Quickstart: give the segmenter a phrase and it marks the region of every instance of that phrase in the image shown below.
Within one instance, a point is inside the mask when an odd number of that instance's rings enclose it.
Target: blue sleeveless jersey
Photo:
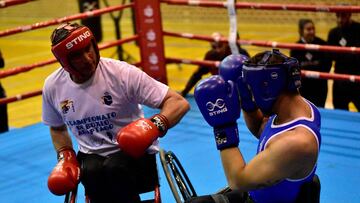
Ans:
[[[306,128],[313,133],[318,142],[318,147],[320,151],[321,137],[320,132],[321,122],[321,118],[319,110],[311,102],[304,100],[309,104],[311,108],[312,114],[311,118],[307,118],[303,117],[299,118],[281,125],[275,125],[274,123],[276,115],[271,116],[264,129],[260,137],[258,146],[257,153],[259,153],[264,150],[269,139],[274,137],[281,133],[292,129],[296,127],[301,126]],[[295,202],[301,186],[304,182],[311,182],[316,170],[316,165],[311,173],[306,177],[302,179],[294,180],[290,179],[286,179],[270,187],[265,188],[251,191],[249,193],[252,199],[257,203],[290,203]]]

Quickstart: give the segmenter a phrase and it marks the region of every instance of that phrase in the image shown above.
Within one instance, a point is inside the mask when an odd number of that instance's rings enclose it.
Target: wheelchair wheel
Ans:
[[[171,190],[176,201],[176,203],[182,203],[188,200],[193,197],[196,197],[197,195],[185,171],[177,158],[173,152],[169,151],[167,152],[161,149],[160,152],[160,156],[162,167]]]
[[[76,187],[73,191],[69,192],[65,195],[64,203],[76,203],[77,199],[77,193],[78,187]]]

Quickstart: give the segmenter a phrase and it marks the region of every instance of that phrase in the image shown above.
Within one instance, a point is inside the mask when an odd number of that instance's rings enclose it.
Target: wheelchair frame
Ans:
[[[198,197],[185,171],[180,162],[172,151],[167,152],[161,148],[160,153],[161,164],[174,197],[177,203],[183,203],[189,200],[194,197]],[[316,173],[313,178],[313,181],[303,185],[300,191],[303,194],[297,198],[296,203],[300,202],[303,203],[320,203],[320,193],[321,187],[320,181]],[[214,193],[214,195],[219,195],[227,193],[232,190],[227,186]],[[213,200],[216,202],[224,202],[221,200]],[[182,197],[179,197],[181,193]],[[251,201],[250,199],[246,201]]]
[[[154,191],[154,199],[146,200],[141,200],[141,203],[161,203],[161,198],[159,185],[160,184],[156,185],[153,191]],[[78,186],[72,191],[68,192],[65,196],[64,203],[76,203],[77,199],[77,196]],[[85,203],[91,203],[90,199],[85,194]],[[149,192],[151,192],[150,190]]]
[[[176,203],[182,203],[188,200],[193,197],[197,196],[196,192],[189,179],[185,171],[180,162],[173,152],[171,151],[166,152],[165,150],[161,149],[160,148],[160,153],[159,151],[161,163],[167,180],[173,195],[176,201]],[[180,197],[179,193],[179,191],[182,196],[183,197]]]
[[[166,151],[160,148],[159,154],[162,167],[168,183],[175,199],[176,203],[183,203],[188,200],[194,197],[197,197],[197,194],[190,180],[176,155],[171,151]],[[76,203],[77,195],[77,187],[75,190],[70,192],[65,195],[64,203]],[[158,186],[157,186],[154,191],[155,194],[154,203],[161,203],[160,190]],[[85,203],[90,203],[90,201],[86,195],[85,199]],[[151,202],[151,200],[146,200],[142,202]],[[223,190],[226,191],[226,188]]]
[[[176,155],[171,151],[166,151],[160,148],[159,154],[162,167],[168,183],[175,199],[176,203],[183,203],[191,199],[191,198],[198,197],[196,192],[190,180]],[[313,194],[310,194],[313,196],[304,201],[314,203],[319,203],[320,197],[320,181],[317,175],[315,174],[312,184],[318,185],[319,188],[315,189],[317,191]],[[142,203],[161,203],[161,199],[159,186],[157,185],[154,190],[154,199],[150,200],[143,200]],[[65,195],[64,203],[76,203],[77,187],[75,190],[70,192]],[[224,194],[230,191],[230,187],[224,187],[214,194]],[[89,197],[85,197],[85,203],[90,203]],[[309,193],[309,191],[305,191],[305,193]]]

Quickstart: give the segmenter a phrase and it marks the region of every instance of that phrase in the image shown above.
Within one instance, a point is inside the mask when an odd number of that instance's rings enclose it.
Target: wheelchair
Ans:
[[[159,184],[159,177],[156,160],[156,155],[153,155],[146,158],[145,162],[138,162],[134,163],[134,173],[137,177],[136,179],[137,183],[134,189],[136,189],[136,193],[140,195],[141,200],[139,201],[142,203],[161,203],[161,198]],[[70,192],[65,195],[64,203],[75,203],[77,199],[77,192],[79,185],[83,185],[79,183],[74,190]],[[85,203],[90,203],[94,202],[88,197],[85,190]],[[96,201],[105,201],[104,199]],[[151,196],[153,192],[155,196]],[[85,167],[83,164],[81,167]]]
[[[199,199],[202,197],[198,197],[194,188],[192,185],[190,180],[181,164],[179,160],[173,152],[160,149],[160,158],[161,162],[166,178],[176,202],[177,203],[184,203],[195,199]],[[301,188],[299,195],[295,203],[320,203],[320,192],[321,186],[319,177],[315,174],[312,182],[305,183]],[[232,192],[229,187],[225,187],[211,196],[214,203],[229,203],[229,201],[224,195]],[[246,203],[252,203],[253,201],[247,198]],[[197,201],[200,202],[209,202],[205,200],[206,201]]]
[[[173,152],[169,151],[167,152],[161,148],[159,153],[162,167],[168,183],[175,199],[176,203],[181,203],[186,201],[194,197],[197,197],[195,190],[190,181],[185,171],[180,162]],[[64,203],[76,203],[77,199],[77,193],[78,187],[65,195]],[[161,203],[161,199],[159,185],[156,185],[154,189],[154,199],[150,200],[145,200],[141,203]],[[85,203],[91,203],[87,196],[85,196]],[[151,192],[150,190],[146,192]]]
[[[176,203],[184,203],[196,199],[202,198],[198,196],[190,180],[180,162],[180,161],[172,151],[167,151],[160,149],[159,155],[160,157],[161,165],[174,198]],[[320,192],[321,186],[320,182],[319,177],[315,174],[312,182],[306,183],[302,186],[299,195],[295,203],[320,203]],[[229,187],[224,187],[212,195],[213,201],[211,202],[218,203],[229,203],[229,199],[224,198],[225,194],[233,192]],[[161,199],[159,185],[157,184],[154,188],[154,198],[149,200],[144,200],[140,202],[144,203],[161,203]],[[75,190],[65,195],[64,203],[75,203],[77,194],[77,187]],[[85,196],[85,203],[91,203],[89,199]],[[246,203],[254,203],[250,200],[247,200]],[[150,191],[141,191],[144,192],[152,192]]]
[[[186,201],[192,198],[192,197],[196,197],[197,195],[194,188],[191,183],[185,171],[180,162],[173,152],[169,151],[167,152],[162,149],[159,150],[160,158],[162,167],[171,190],[176,202],[177,203],[181,203]]]

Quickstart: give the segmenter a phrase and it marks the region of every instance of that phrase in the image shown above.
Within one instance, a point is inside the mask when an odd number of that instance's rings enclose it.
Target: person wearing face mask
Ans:
[[[329,31],[328,38],[328,44],[331,45],[345,47],[360,47],[360,23],[356,22],[351,19],[352,14],[350,13],[340,12],[336,14],[337,26]],[[333,86],[333,102],[334,108],[339,109],[349,110],[349,103],[353,102],[358,111],[360,108],[360,84],[348,81],[334,81]],[[345,74],[360,75],[360,58],[358,54],[354,53],[332,53],[332,59],[335,63],[334,72],[336,73]]]
[[[290,56],[296,58],[299,62],[301,70],[307,70],[323,72],[329,72],[331,68],[331,62],[330,58],[329,53],[316,51],[306,50],[290,50]],[[325,105],[328,89],[327,80],[316,79],[310,78],[302,78],[302,86],[300,90],[301,95],[313,103],[318,107],[325,107]],[[300,19],[298,25],[300,39],[295,43],[306,44],[311,44],[326,45],[327,43],[322,39],[316,36],[315,27],[314,22],[310,19]]]

